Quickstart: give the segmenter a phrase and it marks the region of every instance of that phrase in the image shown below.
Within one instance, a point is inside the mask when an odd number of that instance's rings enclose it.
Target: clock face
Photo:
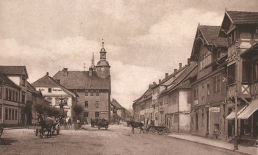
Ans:
[[[105,57],[105,53],[102,53],[101,56],[104,57]]]
[[[104,71],[106,69],[103,67],[102,66],[101,71]]]

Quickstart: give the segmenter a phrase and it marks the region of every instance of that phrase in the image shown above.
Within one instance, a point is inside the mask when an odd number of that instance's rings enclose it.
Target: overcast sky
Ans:
[[[48,71],[52,77],[56,72],[65,68],[69,70],[75,70],[82,71],[84,62],[87,68],[90,66],[93,51],[95,56],[95,65],[99,59],[99,52],[101,48],[102,39],[104,39],[107,56],[107,60],[111,67],[112,89],[112,98],[114,98],[123,106],[127,108],[148,89],[149,84],[165,77],[165,73],[171,74],[173,70],[178,68],[180,61],[184,66],[187,62],[187,59],[190,55],[198,23],[202,25],[215,25],[220,26],[226,9],[231,11],[235,10],[240,11],[257,11],[258,5],[258,0],[200,0],[196,1],[190,0],[107,0],[54,0],[0,0],[0,65],[26,65],[29,76],[29,82],[33,82],[45,75]]]

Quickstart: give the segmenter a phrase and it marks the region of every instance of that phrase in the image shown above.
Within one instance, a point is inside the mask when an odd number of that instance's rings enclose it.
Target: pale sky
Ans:
[[[48,71],[52,77],[56,72],[65,68],[69,70],[75,70],[82,71],[84,62],[87,68],[90,66],[93,51],[95,58],[95,64],[98,62],[102,39],[104,39],[107,56],[107,60],[111,67],[112,89],[112,94],[111,98],[115,98],[121,105],[127,108],[148,89],[149,84],[164,78],[166,73],[171,74],[174,70],[178,68],[180,62],[185,65],[190,55],[194,39],[198,24],[220,26],[225,12],[225,8],[230,11],[258,11],[258,0],[194,0],[179,0],[175,1],[169,0],[91,0],[10,0],[0,0],[0,65],[26,65],[29,76],[29,82],[33,82],[45,75]]]

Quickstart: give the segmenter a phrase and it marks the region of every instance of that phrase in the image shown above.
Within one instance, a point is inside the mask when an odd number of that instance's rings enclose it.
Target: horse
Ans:
[[[40,136],[43,136],[44,132],[44,129],[47,129],[48,132],[47,137],[50,136],[51,138],[51,130],[52,126],[54,129],[56,124],[58,124],[50,117],[46,117],[48,118],[43,119],[42,115],[39,115],[38,120],[38,125],[42,127],[41,128]]]
[[[143,128],[142,128],[144,124],[141,122],[132,121],[128,121],[127,123],[129,127],[130,124],[132,127],[132,133],[134,133],[134,128],[140,128],[140,133],[139,133],[140,135],[142,130],[143,132]]]

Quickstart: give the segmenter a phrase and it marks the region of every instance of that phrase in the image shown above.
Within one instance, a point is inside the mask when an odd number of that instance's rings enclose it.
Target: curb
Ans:
[[[243,155],[253,155],[248,153],[243,152],[236,150],[238,151],[233,151],[233,149],[223,148],[224,147],[215,146],[203,143],[199,142],[186,139],[184,139],[176,137],[171,136],[167,135],[172,138],[173,138],[187,141],[192,142],[199,144],[201,144],[207,146],[213,147],[218,149],[227,151],[233,153],[231,152],[235,152]]]

